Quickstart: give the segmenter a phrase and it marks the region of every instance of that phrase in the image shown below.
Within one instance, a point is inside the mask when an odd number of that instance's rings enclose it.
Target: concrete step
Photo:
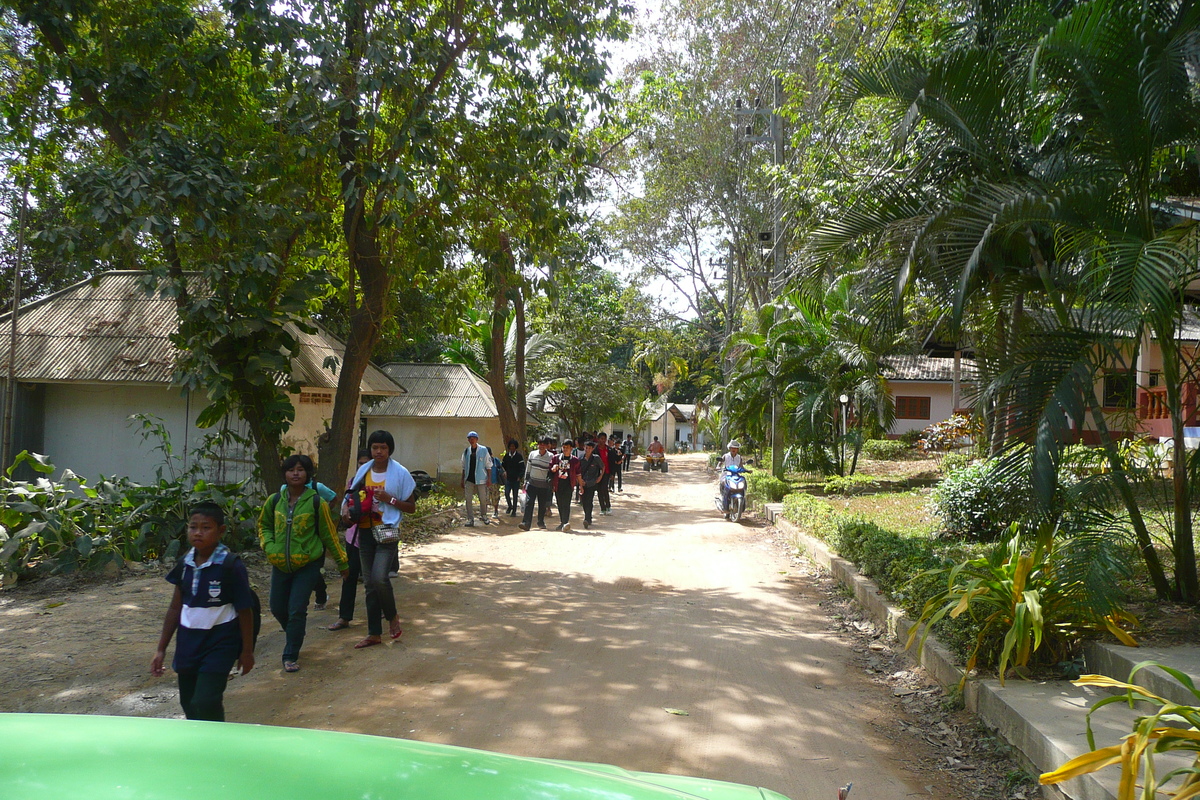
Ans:
[[[1041,682],[1009,680],[1004,687],[994,680],[979,681],[978,712],[982,719],[1018,750],[1034,771],[1041,773],[1055,769],[1073,758],[1089,751],[1086,733],[1086,713],[1093,703],[1110,695],[1093,687],[1077,687],[1065,681]],[[1091,721],[1097,747],[1119,744],[1125,735],[1131,733],[1135,718],[1148,710],[1147,705],[1136,711],[1121,703],[1113,703],[1098,711]],[[1073,800],[1115,800],[1121,769],[1115,766],[1059,784],[1058,791]],[[1183,754],[1157,755],[1155,762],[1157,774],[1189,765],[1192,759]]]
[[[1134,665],[1146,661],[1153,661],[1183,672],[1192,680],[1194,685],[1200,685],[1200,647],[1192,646],[1152,647],[1148,646],[1134,648],[1102,642],[1090,642],[1085,647],[1085,663],[1089,672],[1103,675],[1126,682]],[[1189,690],[1173,677],[1159,669],[1151,667],[1140,670],[1134,682],[1160,696],[1182,705],[1200,705],[1200,695]]]

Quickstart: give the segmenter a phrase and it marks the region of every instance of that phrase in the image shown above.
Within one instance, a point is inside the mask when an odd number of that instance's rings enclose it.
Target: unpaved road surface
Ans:
[[[869,800],[968,796],[952,775],[930,769],[931,755],[916,737],[895,737],[896,700],[854,664],[865,644],[829,625],[816,582],[757,522],[727,523],[712,508],[713,482],[700,455],[673,458],[668,475],[634,470],[613,502],[614,513],[584,532],[580,509],[574,514],[575,532],[521,531],[509,516],[500,527],[459,528],[405,556],[396,590],[404,633],[399,641],[359,651],[351,647],[365,632],[361,607],[351,630],[327,632],[336,610],[311,613],[299,674],[280,670],[281,631],[266,617],[255,672],[230,682],[225,705],[232,721],[343,730],[439,742],[517,754],[610,763],[634,770],[675,773],[764,786],[796,799],[834,800],[838,786],[854,781],[853,797]],[[0,710],[180,716],[173,678],[152,679],[148,667],[170,589],[157,571],[105,585],[46,587],[0,594]]]

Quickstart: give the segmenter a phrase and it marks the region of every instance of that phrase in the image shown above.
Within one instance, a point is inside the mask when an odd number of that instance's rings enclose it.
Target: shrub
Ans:
[[[768,471],[754,471],[747,474],[747,498],[749,502],[759,504],[778,502],[782,500],[789,490],[789,486],[783,481],[773,477]]]
[[[871,476],[857,474],[846,476],[830,476],[824,482],[822,487],[825,494],[851,495],[861,493],[868,489],[877,487],[879,483]]]
[[[948,476],[970,465],[972,459],[971,455],[964,453],[949,453],[942,457],[940,467],[943,474]]]
[[[93,486],[67,469],[57,482],[48,478],[56,469],[45,457],[22,452],[0,482],[0,495],[10,499],[0,511],[0,571],[14,573],[20,578],[39,572],[59,573],[100,567],[111,562],[175,557],[181,549],[190,507],[205,500],[223,506],[227,519],[227,532],[223,541],[235,550],[254,546],[257,509],[247,498],[245,482],[223,485],[210,484],[191,475],[171,481],[162,478],[155,484],[141,485],[123,478],[99,481]],[[43,477],[32,483],[12,480],[10,476],[20,463],[28,464]]]
[[[931,510],[942,519],[947,532],[959,537],[982,541],[995,541],[1006,531],[1011,523],[1023,520],[1033,506],[1032,493],[1027,474],[1015,477],[1009,472],[999,476],[999,461],[989,460],[967,466],[947,476],[931,493]]]
[[[954,619],[968,613],[981,623],[978,643],[966,662],[965,673],[974,669],[985,642],[1002,637],[996,667],[1002,684],[1009,664],[1023,668],[1036,658],[1044,665],[1064,661],[1084,632],[1108,630],[1128,646],[1137,644],[1120,626],[1131,619],[1121,608],[1113,586],[1130,572],[1119,544],[1104,535],[1057,536],[1058,528],[1045,523],[1030,534],[1021,535],[1014,524],[1010,537],[992,548],[992,552],[937,571],[946,578],[946,588],[926,601],[919,620],[933,626],[948,616]],[[919,631],[914,626],[907,645],[914,643]]]
[[[926,427],[921,433],[918,444],[921,450],[927,452],[942,452],[969,445],[975,442],[983,433],[982,422],[977,418],[955,414],[946,420]]]
[[[911,456],[911,446],[900,440],[874,439],[867,439],[862,446],[862,453],[864,457],[876,460],[900,460]]]
[[[910,448],[916,447],[924,432],[920,430],[912,430],[899,434],[898,439]]]
[[[909,582],[911,577],[925,571],[943,566],[944,560],[937,554],[933,542],[921,537],[902,535],[857,517],[840,517],[830,539],[831,543],[840,554],[857,565],[862,573],[870,577],[886,592],[892,593]]]
[[[830,533],[835,529],[836,520],[833,507],[827,502],[804,492],[794,492],[786,496],[783,501],[783,514],[785,518],[805,531],[822,539],[828,539]]]
[[[707,468],[711,471],[716,471],[719,462],[723,455],[721,452],[713,452],[708,454],[707,459]]]

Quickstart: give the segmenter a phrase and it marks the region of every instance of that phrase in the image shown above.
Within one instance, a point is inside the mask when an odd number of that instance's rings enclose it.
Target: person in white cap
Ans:
[[[722,507],[727,508],[728,503],[726,486],[724,481],[725,471],[727,467],[741,467],[745,465],[742,457],[739,453],[740,449],[740,442],[735,439],[728,442],[728,452],[722,456],[717,465],[717,477],[722,499]]]
[[[464,491],[467,520],[466,526],[471,527],[475,526],[473,511],[473,494],[478,496],[480,511],[480,522],[484,525],[488,524],[487,501],[491,477],[491,467],[492,457],[487,447],[479,444],[477,431],[470,431],[467,436],[469,443],[462,456],[462,476],[460,484]]]

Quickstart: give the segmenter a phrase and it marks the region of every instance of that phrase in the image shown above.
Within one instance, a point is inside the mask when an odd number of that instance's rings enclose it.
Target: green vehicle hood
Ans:
[[[773,792],[749,786],[679,776],[630,772],[608,765],[518,757],[460,747],[357,734],[268,726],[124,717],[42,714],[0,714],[0,798],[7,800],[345,800],[694,800],[788,800]]]

